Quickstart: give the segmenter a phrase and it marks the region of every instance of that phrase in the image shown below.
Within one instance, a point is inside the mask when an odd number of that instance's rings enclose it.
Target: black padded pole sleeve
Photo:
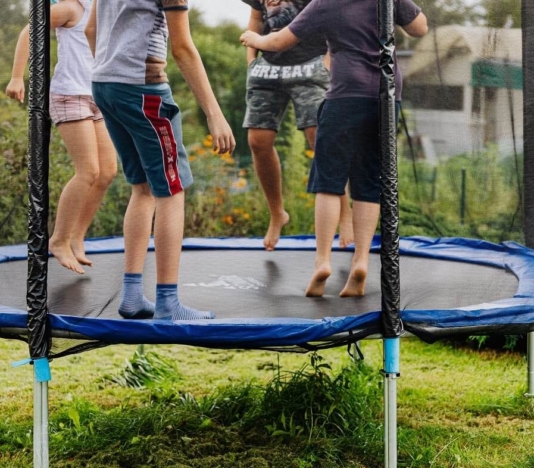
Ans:
[[[399,233],[398,184],[395,103],[395,81],[394,66],[395,45],[394,32],[395,28],[394,13],[394,0],[378,0],[378,8],[380,48],[380,133],[381,181],[381,276],[383,333],[386,338],[399,336],[402,331],[402,325],[400,317]]]
[[[534,62],[533,58],[534,44],[534,3],[530,0],[524,0],[522,1],[523,61],[524,87],[523,91],[524,107],[524,217],[524,228],[525,242],[528,247],[534,248]]]
[[[29,198],[28,227],[28,258],[27,299],[29,342],[30,358],[48,357],[50,346],[48,324],[47,291],[48,235],[47,229],[49,205],[48,181],[50,128],[49,111],[50,51],[50,0],[31,0],[29,16],[30,26],[29,82],[29,130],[28,178]]]

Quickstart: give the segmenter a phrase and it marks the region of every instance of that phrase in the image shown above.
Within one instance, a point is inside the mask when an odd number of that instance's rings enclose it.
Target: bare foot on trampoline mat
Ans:
[[[52,238],[49,243],[49,250],[62,266],[76,273],[80,274],[84,274],[85,272],[76,258],[70,246],[70,243],[65,243],[57,242]]]
[[[367,275],[367,269],[360,267],[354,267],[351,271],[350,275],[344,288],[340,293],[340,297],[359,297],[364,296],[365,292],[366,279]]]
[[[339,247],[343,249],[347,248],[354,243],[354,236],[353,232],[352,218],[348,218],[347,220],[342,220],[339,225]]]
[[[283,213],[279,216],[271,216],[269,227],[265,237],[264,238],[264,246],[267,251],[273,251],[278,243],[283,227],[289,222],[290,218],[287,212],[283,211]]]
[[[80,265],[90,266],[89,267],[93,266],[93,262],[86,257],[84,245],[83,240],[80,242],[72,242],[71,240],[71,249],[76,259]]]
[[[306,297],[323,297],[327,280],[331,274],[331,267],[327,263],[316,268],[314,273],[310,281],[306,290]]]

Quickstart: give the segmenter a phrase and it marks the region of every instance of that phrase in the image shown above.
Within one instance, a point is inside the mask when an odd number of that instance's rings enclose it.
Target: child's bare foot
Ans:
[[[70,242],[60,242],[56,241],[52,238],[49,244],[49,250],[62,266],[70,270],[79,274],[84,274],[85,272],[76,258],[70,246]]]
[[[322,264],[316,268],[312,277],[306,290],[306,297],[321,297],[324,295],[326,283],[327,280],[331,274],[331,268],[329,264]]]
[[[290,218],[287,212],[283,211],[282,215],[276,216],[271,216],[270,222],[268,230],[264,239],[264,246],[267,251],[273,251],[278,243],[281,233],[283,227],[289,222]]]
[[[81,242],[77,242],[71,241],[71,249],[75,257],[79,264],[91,267],[94,263],[86,257],[84,245],[83,240]]]
[[[356,266],[352,268],[352,269],[346,284],[344,288],[340,293],[340,297],[359,297],[364,296],[365,292],[366,279],[367,275],[367,267],[362,267]]]
[[[342,219],[339,225],[339,247],[344,249],[348,247],[354,243],[354,238],[352,221],[352,217],[346,217],[349,219]]]

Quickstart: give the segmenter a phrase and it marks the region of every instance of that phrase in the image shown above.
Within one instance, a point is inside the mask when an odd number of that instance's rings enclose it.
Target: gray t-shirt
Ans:
[[[351,97],[379,98],[380,74],[379,64],[380,46],[378,31],[377,0],[313,0],[289,26],[290,31],[303,41],[315,36],[326,36],[331,57],[331,80],[326,99],[333,99]],[[402,27],[412,22],[422,10],[410,0],[395,0],[396,24]],[[399,67],[395,67],[396,88],[396,99],[401,101],[402,83]]]
[[[165,71],[167,53],[168,31],[164,10],[188,10],[188,0],[100,0],[97,5],[97,30],[96,53],[92,76],[92,82],[111,82],[141,85],[155,83],[163,83],[168,81]]]
[[[305,7],[309,4],[311,0],[241,0],[245,3],[249,5],[254,9],[262,12],[263,26],[262,34],[267,34],[278,31],[289,25]],[[304,63],[313,59],[326,53],[327,47],[325,38],[319,35],[313,35],[308,39],[300,43],[295,47],[287,51],[281,52],[276,52],[262,51],[262,57],[271,64],[285,66],[294,65]]]

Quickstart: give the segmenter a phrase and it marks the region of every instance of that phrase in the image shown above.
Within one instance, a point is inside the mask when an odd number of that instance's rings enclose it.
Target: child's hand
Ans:
[[[22,103],[24,102],[25,88],[24,84],[24,80],[20,78],[15,78],[10,81],[6,89],[6,95],[11,98],[19,101]]]
[[[260,35],[254,32],[250,31],[246,31],[241,35],[240,40],[241,42],[244,46],[258,49],[261,47],[258,47],[258,43],[261,39]]]
[[[207,123],[208,123],[208,127],[213,138],[213,150],[219,154],[230,153],[234,151],[236,144],[231,128],[223,116],[221,115],[218,117],[208,118]]]

